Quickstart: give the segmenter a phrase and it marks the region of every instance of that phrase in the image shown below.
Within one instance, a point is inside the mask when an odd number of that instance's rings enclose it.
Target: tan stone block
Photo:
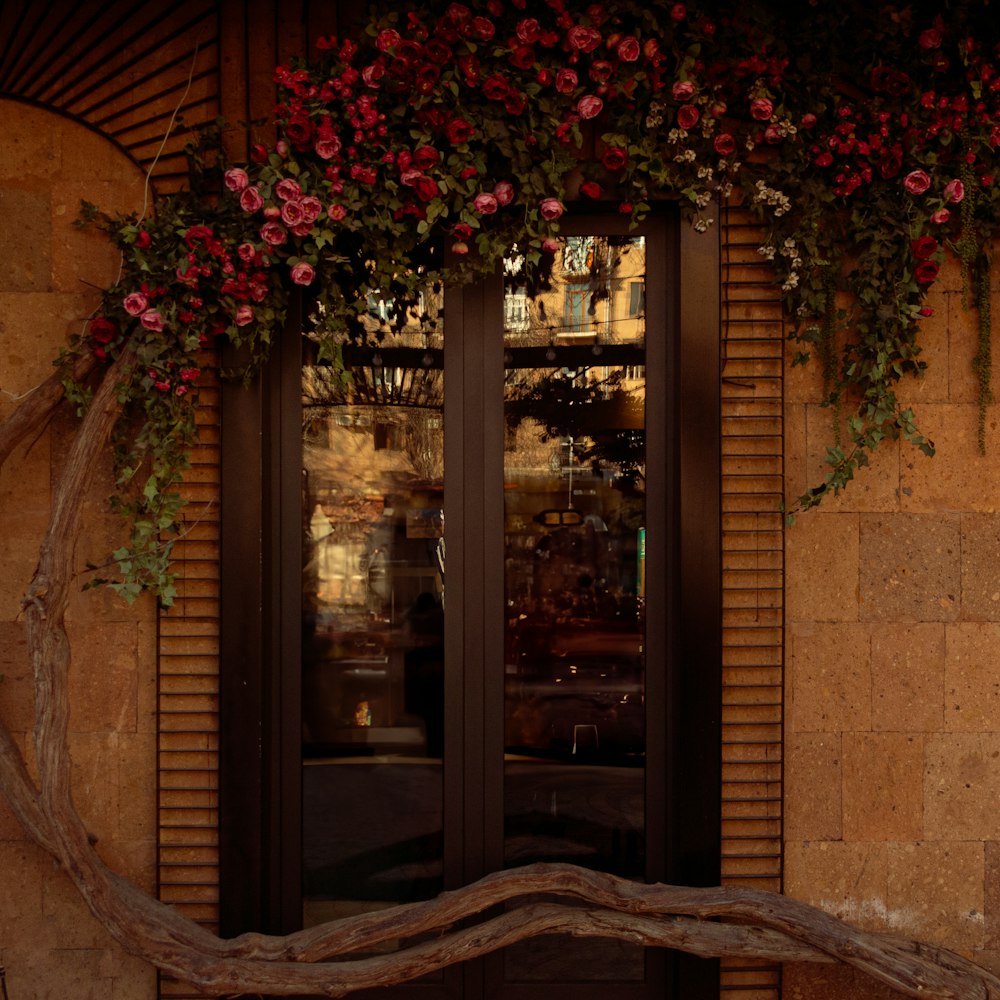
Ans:
[[[823,500],[823,511],[829,513],[860,511],[895,511],[899,509],[899,477],[900,443],[888,439],[872,454],[868,465],[858,469],[848,486],[836,495],[830,495]],[[830,470],[826,460],[828,451],[835,443],[831,409],[809,405],[806,409],[807,431],[806,488],[813,488],[823,483]]]
[[[29,178],[38,186],[48,186],[62,168],[60,129],[51,128],[54,116],[19,102],[0,100],[0,122],[3,128],[4,141],[0,148],[0,182],[24,183]],[[43,119],[48,127],[41,125]]]
[[[71,732],[69,741],[72,764],[71,772],[73,796],[76,807],[88,830],[99,842],[118,838],[121,801],[118,774],[119,752],[119,739],[117,734]]]
[[[809,963],[785,963],[782,967],[782,1000],[902,1000],[905,995],[894,990],[861,971],[845,965],[824,965]]]
[[[801,404],[784,406],[784,501],[787,510],[795,509],[801,495],[815,483],[810,483],[806,447],[806,407]]]
[[[924,782],[925,815],[924,820],[925,838],[932,841],[960,840],[981,841],[1000,840],[1000,810],[996,807],[1000,798],[1000,733],[956,733],[927,736]]]
[[[0,712],[7,729],[18,734],[30,732],[34,724],[34,702],[31,665],[28,653],[27,640],[23,622],[0,622]]]
[[[829,841],[810,842],[786,841],[784,890],[787,895],[820,908],[862,929],[883,930],[892,926],[892,916],[887,909],[888,873],[888,846],[884,844],[853,844]]]
[[[995,953],[1000,952],[1000,877],[1000,843],[989,841],[984,846],[984,891],[985,895],[984,912],[984,947],[991,950]],[[991,964],[990,968],[1000,968]]]
[[[936,455],[929,459],[913,449],[903,457],[901,468],[901,505],[904,510],[915,512],[935,512],[964,511],[995,512],[998,508],[997,498],[1000,494],[1000,465],[993,454],[981,455],[978,449],[978,421],[977,406],[971,404],[928,404],[921,407],[917,417],[922,433],[935,443]],[[997,405],[987,407],[987,439],[997,441],[1000,431]]]
[[[51,192],[47,187],[17,185],[5,181],[0,187],[0,238],[4,246],[4,262],[3,285],[7,291],[47,292],[52,288],[51,235]]]
[[[961,582],[960,522],[958,516],[936,516],[908,514],[884,515],[860,515],[860,619],[866,621],[904,621],[927,622],[953,620],[958,617]]]
[[[984,848],[982,843],[962,842],[940,843],[923,842],[889,846],[888,883],[889,910],[900,921],[892,928],[899,933],[946,946],[965,954],[984,945]]]
[[[0,872],[4,873],[0,885],[0,940],[9,941],[12,935],[3,933],[22,921],[34,921],[42,908],[42,885],[54,867],[52,862],[33,844],[0,841]]]
[[[841,787],[842,783],[841,734],[813,733],[790,734],[785,744],[784,783],[784,836],[794,840],[841,840],[842,819]]]
[[[0,294],[0,388],[21,398],[54,373],[53,362],[59,350],[66,342],[69,333],[80,332],[83,320],[100,298],[95,291],[83,295],[77,288],[72,294],[46,291],[15,291],[4,289]],[[11,403],[11,398],[5,395],[4,399]]]
[[[786,682],[791,696],[786,707],[786,724],[789,733],[867,730],[871,728],[871,668],[870,635],[868,626],[843,624],[794,625],[789,631],[787,663],[790,680]]]
[[[845,733],[843,737],[843,837],[845,841],[903,841],[919,839],[922,833],[923,811],[923,737],[899,733]]]
[[[70,726],[75,733],[118,732],[135,732],[137,724],[138,657],[136,625],[129,623],[101,623],[88,626],[72,622],[66,627],[74,659],[69,678],[70,703],[71,707]]]
[[[940,731],[943,727],[944,703],[945,624],[941,623],[899,625],[887,622],[875,629],[872,635],[872,728],[877,731],[906,732]]]
[[[786,614],[789,621],[858,621],[859,520],[856,514],[829,514],[819,511],[810,511],[798,517],[786,534]]]
[[[950,731],[971,732],[988,732],[1000,730],[1000,630],[1000,623],[954,623],[947,627],[945,670],[945,729]]]
[[[972,364],[978,349],[978,312],[973,309],[967,309],[962,305],[961,294],[949,295],[948,309],[949,323],[949,356],[948,360],[950,401],[954,403],[978,403],[979,391],[979,380],[973,369]],[[994,303],[1000,306],[1000,300],[994,292]],[[994,373],[994,384],[996,384],[996,373]]]
[[[154,837],[156,817],[156,734],[148,733],[136,736],[122,736],[118,742],[118,766],[111,776],[120,783],[121,810],[119,816],[119,837],[129,840],[144,840]]]
[[[963,514],[961,520],[962,544],[962,582],[961,615],[962,620],[1000,621],[1000,578],[997,571],[1000,566],[1000,514]]]

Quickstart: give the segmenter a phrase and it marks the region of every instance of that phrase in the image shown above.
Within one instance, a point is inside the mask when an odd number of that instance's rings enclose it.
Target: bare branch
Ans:
[[[40,385],[20,401],[15,409],[0,425],[0,467],[2,467],[18,444],[32,432],[42,427],[65,396],[61,373],[55,372]],[[78,358],[71,371],[72,378],[78,382],[84,381],[97,365],[96,359],[88,353]]]

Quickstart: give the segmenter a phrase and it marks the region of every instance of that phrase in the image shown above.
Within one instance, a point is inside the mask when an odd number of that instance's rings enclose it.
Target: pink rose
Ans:
[[[463,241],[459,241],[452,244],[451,249],[454,254],[459,255],[467,255],[469,252],[469,247],[467,243]]]
[[[394,29],[384,29],[376,36],[376,47],[383,53],[398,45],[401,40],[399,32]]]
[[[541,217],[547,221],[553,221],[561,217],[565,210],[564,206],[560,200],[554,197],[550,197],[542,200],[539,206]]]
[[[301,197],[302,192],[300,184],[295,180],[288,178],[284,178],[278,182],[275,188],[275,193],[277,197],[283,200],[296,200]]]
[[[327,210],[327,214],[330,219],[334,221],[342,221],[346,216],[347,212],[345,206],[338,204],[331,204]]]
[[[474,197],[473,206],[476,212],[481,215],[493,214],[497,211],[498,203],[496,196],[490,193],[481,192]]]
[[[593,95],[584,95],[578,101],[576,107],[577,111],[583,119],[588,119],[593,118],[600,114],[603,107],[603,102],[600,98]]]
[[[637,39],[633,36],[626,36],[617,45],[616,52],[619,59],[624,62],[633,62],[638,59],[640,52],[640,47]]]
[[[958,179],[953,179],[946,184],[944,190],[944,197],[946,202],[953,203],[958,203],[962,201],[965,193],[962,181]]]
[[[253,321],[255,317],[253,307],[248,304],[240,304],[233,315],[234,323],[238,326],[243,326],[247,325]]]
[[[303,214],[303,221],[306,223],[312,223],[316,221],[322,212],[322,202],[316,197],[306,195],[299,202],[300,208]]]
[[[317,139],[314,147],[317,154],[320,158],[327,160],[332,159],[337,156],[341,149],[342,144],[339,137],[333,136],[334,137],[320,138]]]
[[[765,121],[770,119],[773,113],[773,103],[768,98],[756,98],[751,101],[750,109],[751,115],[755,120]]]
[[[691,104],[687,104],[680,107],[677,112],[677,123],[680,128],[687,130],[693,128],[697,123],[700,117],[700,113],[697,107]]]
[[[123,306],[126,312],[133,316],[139,316],[148,309],[148,301],[146,296],[139,292],[134,292],[125,296],[123,302]]]
[[[163,317],[157,309],[148,309],[140,315],[140,324],[145,328],[155,332],[161,332],[165,326],[165,322]]]
[[[514,188],[512,183],[508,181],[499,181],[494,189],[494,195],[499,206],[505,206],[511,203],[514,197]]]
[[[933,213],[931,216],[931,222],[938,224],[944,224],[950,217],[950,211],[945,208],[941,208]]]
[[[288,201],[281,207],[281,216],[282,220],[287,226],[293,227],[305,221],[300,201]]]
[[[248,187],[240,194],[240,205],[243,210],[251,213],[259,210],[264,205],[264,200],[258,188],[254,187]]]
[[[555,253],[560,247],[559,241],[552,238],[547,238],[542,241],[541,248],[544,252],[551,253]]]
[[[300,261],[291,268],[290,276],[293,282],[300,285],[308,285],[315,279],[315,271],[312,265],[304,261]]]
[[[287,239],[287,234],[284,228],[278,223],[273,221],[269,221],[262,226],[260,232],[261,238],[267,243],[272,246],[276,246],[284,243]]]
[[[903,182],[905,190],[909,193],[915,195],[919,195],[924,193],[929,189],[931,182],[929,175],[924,170],[915,170],[907,174]]]
[[[227,189],[233,192],[243,192],[249,185],[249,176],[246,171],[241,168],[231,168],[224,173],[224,182]]]
[[[675,100],[680,101],[684,101],[690,98],[695,93],[695,85],[690,81],[679,81],[675,82],[672,88],[672,95]]]

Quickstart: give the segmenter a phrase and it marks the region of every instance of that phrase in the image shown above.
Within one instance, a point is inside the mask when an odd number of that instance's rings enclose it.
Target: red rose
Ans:
[[[768,98],[756,98],[751,101],[750,109],[751,115],[755,120],[765,121],[770,119],[773,113],[773,103]]]
[[[613,73],[614,69],[613,65],[606,60],[595,60],[591,65],[588,74],[591,80],[599,85],[606,84]]]
[[[511,52],[510,59],[510,63],[515,67],[522,70],[527,70],[533,67],[535,63],[535,52],[532,46],[526,45],[519,45]]]
[[[586,181],[580,185],[580,193],[584,196],[590,199],[599,199],[603,193],[601,186],[597,182],[591,181]]]
[[[931,236],[926,234],[919,237],[911,242],[911,252],[916,259],[922,261],[927,259],[933,255],[938,249],[938,242]]]
[[[538,40],[540,33],[540,29],[539,22],[534,18],[525,18],[518,22],[516,29],[516,33],[520,42],[527,45],[533,44]]]
[[[401,37],[398,31],[394,29],[385,29],[380,31],[376,39],[376,47],[383,53],[399,44]]]
[[[918,43],[920,47],[926,50],[935,50],[941,47],[943,39],[943,33],[940,27],[935,27],[921,32],[918,38]]]
[[[506,80],[500,74],[494,74],[483,81],[482,88],[484,94],[488,99],[500,101],[506,97],[510,89]]]
[[[578,86],[578,76],[574,70],[564,68],[557,71],[555,79],[555,89],[559,92],[565,94],[571,93]]]
[[[729,133],[720,133],[715,139],[713,144],[716,153],[722,156],[727,156],[735,152],[736,144],[734,137]]]
[[[597,48],[601,41],[601,34],[593,28],[582,25],[576,25],[567,32],[567,43],[573,51],[588,53]]]
[[[415,166],[421,170],[426,170],[438,164],[441,158],[440,154],[434,147],[425,145],[420,147],[414,152],[412,161]]]
[[[640,47],[637,39],[633,36],[626,36],[617,45],[616,52],[619,59],[624,62],[633,62],[638,59],[640,52]]]
[[[428,202],[432,200],[440,194],[440,190],[436,181],[429,177],[423,174],[416,178],[412,186],[418,198],[423,202]]]
[[[599,97],[592,95],[583,95],[577,103],[576,109],[582,119],[588,119],[598,116],[603,108],[603,102]]]
[[[927,285],[933,283],[937,276],[939,271],[939,265],[932,260],[923,260],[918,264],[914,270],[914,277],[919,284]]]
[[[118,335],[119,329],[116,322],[106,317],[98,316],[90,321],[89,328],[90,334],[92,339],[100,344],[108,344]]]
[[[445,126],[445,135],[452,144],[458,144],[466,142],[475,134],[475,129],[469,122],[462,118],[451,118]]]
[[[523,114],[527,106],[527,99],[525,95],[516,91],[511,91],[504,99],[505,110],[513,117]]]
[[[440,67],[450,62],[453,57],[452,49],[437,38],[431,38],[423,45],[423,52],[426,59]]]
[[[602,163],[607,170],[612,171],[617,171],[623,169],[626,165],[628,161],[627,151],[623,148],[618,146],[609,146],[604,151],[602,155]]]
[[[700,117],[700,113],[697,107],[691,104],[687,104],[680,107],[677,112],[677,123],[680,128],[688,130],[694,127],[697,123]]]

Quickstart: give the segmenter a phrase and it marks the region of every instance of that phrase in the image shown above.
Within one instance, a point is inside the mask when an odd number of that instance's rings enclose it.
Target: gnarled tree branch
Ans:
[[[285,936],[249,934],[225,941],[153,898],[103,865],[72,802],[67,734],[69,709],[67,678],[72,656],[64,625],[80,511],[90,472],[98,462],[118,414],[118,381],[131,377],[132,355],[127,351],[107,372],[82,423],[55,491],[51,521],[23,604],[35,685],[36,724],[34,736],[39,778],[37,788],[9,731],[0,722],[0,784],[30,837],[59,860],[96,917],[125,949],[210,993],[316,994],[337,997],[360,989],[400,982],[544,933],[615,938],[644,945],[675,948],[695,955],[847,963],[909,996],[955,1000],[1000,1000],[1000,978],[955,953],[921,943],[858,930],[818,909],[777,894],[728,887],[696,888],[641,884],[568,865],[536,865],[495,873],[436,899],[342,920]],[[51,405],[18,408],[16,428],[0,427],[0,443],[18,440],[49,417]],[[372,957],[355,956],[391,939],[401,941],[398,950]],[[539,894],[562,897],[563,902],[535,902]],[[433,933],[438,936],[411,945],[407,941]],[[2,445],[0,465],[14,445]],[[482,917],[501,906],[499,915]]]

